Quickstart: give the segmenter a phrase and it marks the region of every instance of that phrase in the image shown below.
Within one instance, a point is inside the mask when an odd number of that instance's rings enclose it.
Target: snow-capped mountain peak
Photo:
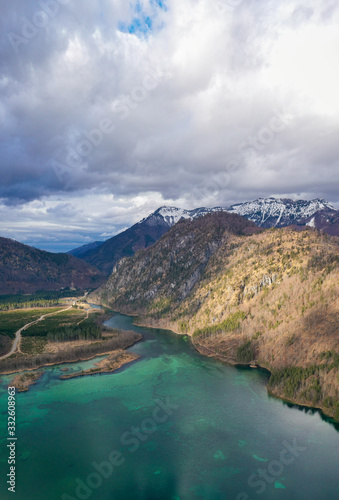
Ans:
[[[191,218],[188,210],[170,206],[162,206],[155,211],[151,214],[140,221],[139,224],[145,223],[150,226],[154,226],[160,224],[170,227],[177,223],[180,219],[185,218]]]
[[[339,210],[334,207],[327,201],[319,198],[312,200],[295,200],[284,198],[267,197],[269,198],[259,198],[255,200],[243,203],[239,203],[228,207],[212,207],[214,208],[201,207],[196,209],[188,210],[171,206],[163,206],[159,208],[148,217],[142,220],[148,225],[156,225],[160,224],[164,226],[171,227],[181,219],[193,219],[204,215],[211,212],[224,211],[237,214],[247,218],[260,227],[266,228],[273,227],[283,227],[294,224],[299,225],[308,225],[320,229],[324,229],[324,224],[328,225],[334,216],[336,222],[339,215]],[[320,223],[320,214],[322,214]]]
[[[149,225],[153,225],[161,223],[165,224],[171,227],[175,224],[182,219],[194,219],[202,216],[212,212],[221,211],[225,211],[229,210],[225,207],[215,207],[211,208],[201,207],[196,209],[188,210],[171,206],[163,206],[159,208],[149,216],[142,220],[139,224],[145,222]]]
[[[310,201],[302,200],[297,200],[274,198],[269,198],[260,198],[254,201],[236,204],[228,208],[229,211],[248,218],[261,227],[279,227],[294,224],[306,224],[306,220],[319,212],[326,210],[332,213],[339,211],[324,199],[315,199]]]
[[[183,209],[174,207],[164,206],[163,206],[154,213],[162,216],[166,222],[168,222],[171,226],[178,222],[180,219],[185,218],[190,218],[190,214],[188,210]]]

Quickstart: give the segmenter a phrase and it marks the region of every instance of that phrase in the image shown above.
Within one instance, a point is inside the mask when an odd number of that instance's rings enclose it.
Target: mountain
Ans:
[[[181,219],[194,218],[199,217],[211,211],[223,210],[219,208],[212,209],[202,208],[191,210],[186,210],[173,207],[161,207],[153,213],[128,229],[106,241],[98,247],[84,252],[77,255],[82,259],[98,268],[109,277],[114,266],[121,258],[131,256],[138,250],[147,248],[153,244],[177,222]]]
[[[254,222],[257,226],[266,228],[273,227],[282,227],[292,225],[311,226],[332,235],[339,235],[339,211],[324,200],[317,199],[311,201],[268,198],[262,198],[257,200],[227,207],[219,207],[209,208],[203,207],[191,210],[187,210],[174,207],[163,206],[130,228],[108,240],[99,246],[89,249],[82,247],[69,252],[97,267],[108,276],[119,259],[133,255],[137,250],[146,248],[153,244],[174,225],[181,219],[195,219],[208,213],[221,212],[228,212],[238,214]]]
[[[261,198],[251,202],[242,203],[230,206],[227,210],[231,213],[236,213],[253,221],[257,226],[265,228],[276,227],[284,227],[292,225],[310,226],[328,233],[329,234],[339,236],[339,211],[324,199],[317,199],[309,201],[303,200],[294,201],[290,199],[268,198]]]
[[[170,329],[176,332],[191,335],[194,344],[204,354],[216,357],[230,363],[258,365],[272,372],[268,388],[273,394],[298,403],[323,408],[325,413],[339,419],[339,289],[339,240],[306,227],[302,230],[291,228],[258,229],[253,222],[234,214],[219,212],[192,220],[183,220],[174,226],[151,247],[117,263],[109,280],[91,295],[91,300],[108,305],[115,310],[139,316],[138,324]]]
[[[306,224],[307,226],[314,227],[319,230],[324,232],[332,236],[339,236],[339,211],[335,210],[334,212],[328,210],[324,210],[314,214],[314,215],[310,217]]]
[[[55,254],[33,248],[10,239],[0,237],[0,294],[29,293],[39,290],[61,290],[59,289],[73,286],[80,289],[95,288],[103,282],[104,277],[100,271],[87,263],[73,256],[66,254]]]
[[[67,252],[69,254],[79,258],[88,251],[97,248],[105,242],[97,241],[95,241],[88,244],[83,245],[80,247],[78,247]]]

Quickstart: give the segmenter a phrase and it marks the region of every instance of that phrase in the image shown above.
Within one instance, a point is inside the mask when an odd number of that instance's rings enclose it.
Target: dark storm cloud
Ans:
[[[204,204],[225,204],[273,194],[308,197],[322,196],[333,202],[338,200],[338,135],[339,119],[337,55],[339,42],[337,5],[331,1],[271,1],[167,0],[165,9],[153,0],[141,2],[142,7],[122,0],[39,0],[13,0],[1,3],[0,86],[0,113],[1,129],[0,152],[0,196],[3,204],[30,212],[35,201],[46,200],[49,205],[44,216],[41,207],[34,209],[35,216],[59,221],[69,204],[74,204],[73,219],[79,222],[80,234],[86,233],[86,208],[78,200],[88,197],[87,210],[95,210],[99,221],[108,208],[101,200],[109,199],[113,207],[131,206],[131,210],[118,223],[116,214],[112,214],[111,232],[119,230],[162,202],[179,204],[188,208]],[[270,126],[277,115],[288,118],[279,129]],[[108,232],[101,225],[97,232],[88,229],[87,233],[96,236]],[[212,181],[214,188],[206,189]]]

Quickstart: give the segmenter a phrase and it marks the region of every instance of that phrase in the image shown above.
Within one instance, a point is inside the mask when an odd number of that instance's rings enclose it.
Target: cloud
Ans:
[[[189,208],[200,205],[228,204],[270,194],[311,197],[323,196],[333,202],[338,201],[338,144],[339,114],[337,56],[339,45],[337,3],[330,0],[302,0],[297,4],[291,0],[202,0],[142,1],[108,0],[75,2],[71,0],[13,0],[2,5],[1,27],[4,36],[0,45],[0,119],[1,123],[0,160],[2,208],[21,218],[24,206],[26,224],[36,220],[58,225],[64,214],[70,213],[79,231],[78,241],[114,232],[137,220],[139,209],[135,200],[142,199],[142,214],[157,207],[158,202],[169,202]],[[97,230],[86,222],[86,208],[94,205],[102,207]],[[277,112],[291,118],[282,129],[274,132],[269,125]],[[47,212],[31,210],[39,200],[48,205]],[[106,210],[112,210],[112,223],[106,227],[107,217],[100,219]],[[2,219],[0,233],[9,231],[8,221]],[[243,147],[259,137],[259,147]],[[61,227],[58,241],[69,239]],[[41,241],[51,233],[46,228],[41,233]]]

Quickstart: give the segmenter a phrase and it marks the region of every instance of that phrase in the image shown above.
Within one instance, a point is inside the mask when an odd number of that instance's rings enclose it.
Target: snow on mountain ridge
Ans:
[[[165,206],[160,208],[157,212],[160,215],[164,218],[166,222],[168,222],[172,225],[173,225],[178,222],[181,218],[190,218],[190,211],[187,210],[174,207],[167,207]]]
[[[142,223],[147,222],[148,225],[154,225],[159,223],[159,219],[166,224],[171,227],[176,223],[183,218],[186,219],[194,219],[202,216],[212,212],[221,211],[227,211],[228,209],[224,207],[215,207],[211,208],[201,207],[196,209],[188,210],[170,206],[162,206],[154,212],[149,216],[141,220],[139,224]]]
[[[222,211],[238,214],[247,218],[261,227],[275,227],[284,226],[292,224],[305,224],[305,222],[319,212],[324,210],[339,211],[324,199],[316,199],[308,201],[304,200],[295,200],[284,198],[270,198],[260,198],[256,200],[248,202],[236,204],[228,207],[212,207],[214,208],[201,207],[196,209],[188,210],[171,206],[162,206],[150,215],[142,220],[139,224],[145,222],[150,226],[160,224],[158,223],[171,227],[181,219],[194,219],[211,212]]]
[[[264,224],[270,217],[274,218],[277,217],[276,225],[280,223],[283,216],[284,215],[290,219],[295,221],[313,216],[317,212],[326,209],[335,210],[335,211],[339,210],[335,208],[325,200],[321,199],[317,199],[309,201],[301,200],[294,201],[289,199],[269,198],[260,198],[253,201],[234,205],[229,207],[229,211],[247,217],[260,225]],[[259,216],[261,217],[259,221]]]

